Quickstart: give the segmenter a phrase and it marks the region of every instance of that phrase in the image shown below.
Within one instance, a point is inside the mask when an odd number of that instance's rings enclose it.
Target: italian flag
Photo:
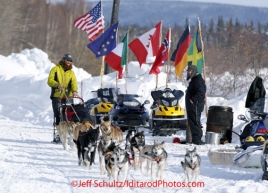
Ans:
[[[123,71],[125,64],[126,66],[127,60],[127,52],[128,44],[127,46],[128,40],[128,33],[127,33],[121,42],[105,57],[105,62],[108,63],[109,66],[115,70],[118,71],[118,78],[121,79],[123,78]]]

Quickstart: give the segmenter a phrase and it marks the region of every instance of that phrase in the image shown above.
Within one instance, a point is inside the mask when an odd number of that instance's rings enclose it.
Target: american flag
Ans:
[[[78,18],[74,21],[74,25],[75,27],[84,31],[87,33],[88,37],[89,40],[92,41],[103,31],[105,27],[104,24],[104,16],[102,15],[101,8],[101,0],[93,9],[84,15]]]

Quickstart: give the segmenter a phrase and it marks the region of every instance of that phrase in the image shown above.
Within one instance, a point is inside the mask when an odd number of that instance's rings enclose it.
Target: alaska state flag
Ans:
[[[100,59],[99,58],[99,57],[108,55],[116,46],[117,41],[117,37],[118,23],[120,22],[118,22],[112,26],[108,29],[98,38],[94,41],[88,44],[87,47],[95,54],[96,58]]]
[[[127,33],[121,42],[105,57],[105,61],[107,62],[109,66],[113,68],[113,69],[118,71],[118,79],[124,78],[123,77],[123,69],[127,62],[128,40],[128,33]]]

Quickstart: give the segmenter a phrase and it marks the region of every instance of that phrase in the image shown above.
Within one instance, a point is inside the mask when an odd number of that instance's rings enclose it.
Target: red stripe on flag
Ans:
[[[177,52],[175,62],[175,66],[181,61],[188,48],[190,44],[191,38],[189,33],[184,40],[183,41],[183,42],[179,48]]]
[[[132,51],[136,54],[137,59],[139,62],[140,66],[144,63],[146,63],[146,58],[148,53],[142,42],[141,42],[138,37],[137,39],[136,39],[129,43],[129,45],[128,45]]]
[[[118,77],[120,80],[123,76],[123,72],[122,74],[123,68],[121,66],[121,57],[117,55],[113,52],[110,52],[105,58],[105,60],[109,65],[111,67],[115,70],[118,71]]]

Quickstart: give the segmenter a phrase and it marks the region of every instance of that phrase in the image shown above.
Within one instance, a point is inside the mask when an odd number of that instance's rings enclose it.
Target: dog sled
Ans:
[[[78,122],[82,123],[83,120],[90,120],[90,117],[88,112],[86,108],[86,105],[81,97],[63,97],[62,99],[61,97],[60,108],[60,119],[61,121],[74,122]]]
[[[54,123],[53,139],[52,143],[60,143],[62,142],[64,146],[64,149],[68,149],[67,146],[66,141],[66,137],[72,135],[73,131],[75,127],[78,123],[81,123],[86,120],[86,121],[90,121],[90,117],[83,99],[80,97],[67,97],[65,96],[60,99],[59,111],[60,117],[60,121],[58,127],[57,125],[58,134],[56,137],[56,126]],[[62,130],[66,130],[67,129],[68,131],[67,133]],[[70,141],[69,141],[69,143],[74,143]],[[67,124],[67,128],[66,127]]]

